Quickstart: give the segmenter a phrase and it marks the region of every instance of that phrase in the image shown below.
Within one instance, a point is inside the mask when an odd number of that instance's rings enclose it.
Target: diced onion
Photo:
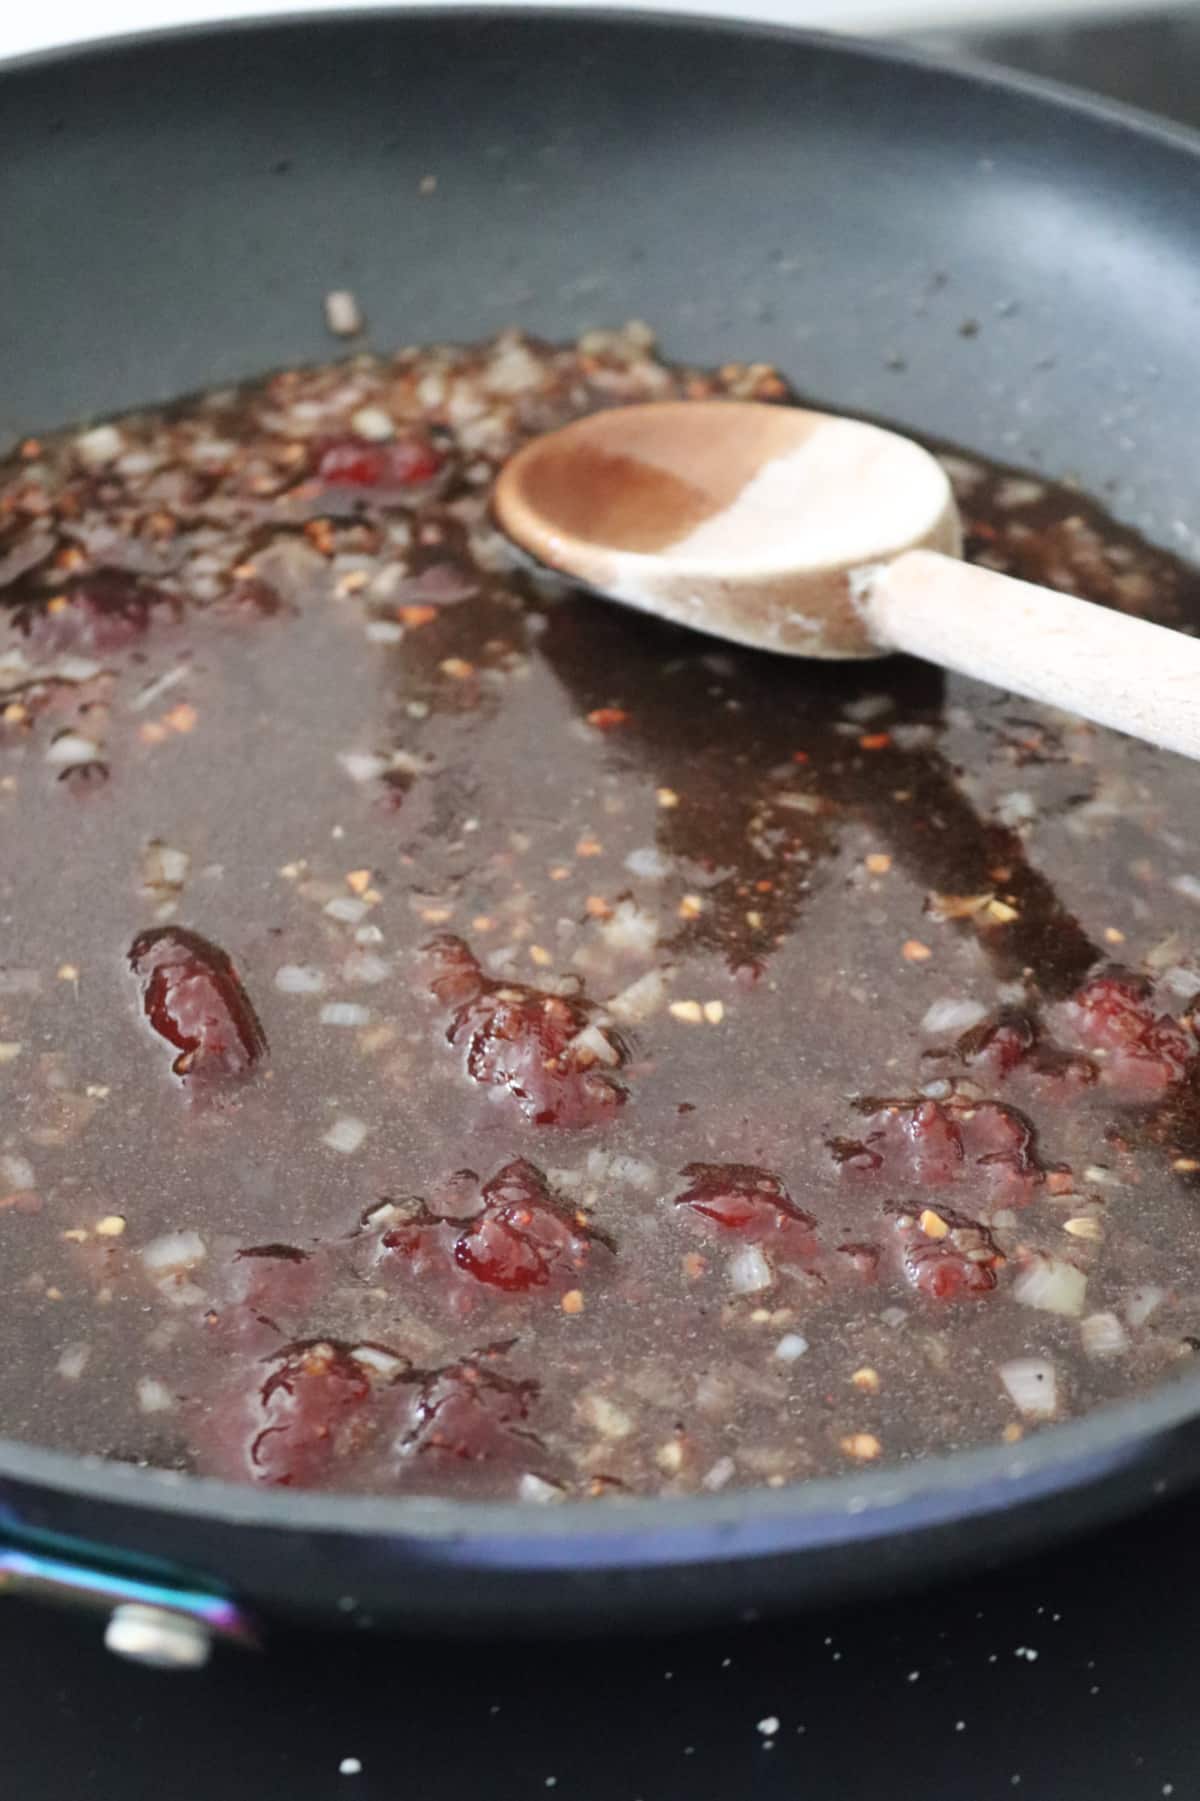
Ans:
[[[146,847],[142,860],[142,885],[153,892],[177,893],[184,886],[190,869],[190,854],[165,844],[158,840],[152,840]]]
[[[654,881],[663,880],[671,873],[671,860],[655,846],[635,848],[625,859],[625,868],[632,874],[642,879]]]
[[[332,1002],[322,1006],[319,1016],[321,1023],[341,1028],[351,1028],[363,1026],[369,1023],[371,1015],[369,1009],[359,1003],[341,1002]]]
[[[347,895],[337,896],[326,903],[324,910],[325,914],[341,923],[357,925],[364,919],[369,911],[368,904],[361,899]]]
[[[77,766],[98,761],[101,753],[98,745],[91,740],[71,731],[65,731],[51,741],[45,753],[45,761],[55,766]]]
[[[799,1333],[787,1333],[777,1343],[774,1353],[775,1358],[786,1363],[795,1362],[809,1351],[809,1341]]]
[[[326,978],[323,971],[313,966],[285,964],[276,971],[275,986],[282,993],[296,995],[310,995],[322,993],[326,985]]]
[[[755,1244],[739,1250],[730,1260],[728,1267],[730,1284],[736,1293],[753,1293],[771,1286],[773,1279],[771,1268],[762,1250]]]
[[[354,1347],[351,1354],[356,1362],[378,1375],[389,1378],[400,1372],[405,1366],[404,1359],[380,1347],[369,1344],[361,1344]]]
[[[351,337],[363,331],[364,320],[357,298],[351,290],[331,290],[324,297],[324,312],[327,328],[334,335]]]
[[[139,1407],[144,1413],[155,1413],[171,1410],[174,1405],[174,1398],[170,1390],[160,1381],[148,1377],[137,1380],[136,1389]]]
[[[387,772],[390,764],[385,757],[372,753],[348,751],[339,754],[338,761],[345,772],[356,782],[364,783],[377,779]]]
[[[995,504],[1003,510],[1018,509],[1036,504],[1046,493],[1045,485],[1032,479],[1012,477],[1001,481],[995,492]]]
[[[89,681],[102,672],[103,665],[94,660],[80,657],[65,656],[54,663],[54,673],[60,680],[72,683],[83,683]]]
[[[1070,1317],[1082,1316],[1086,1296],[1087,1278],[1086,1273],[1067,1260],[1039,1254],[1032,1258],[1013,1284],[1012,1295],[1019,1303],[1036,1309]]]
[[[1038,806],[1034,796],[1026,791],[1018,790],[1011,790],[1000,797],[995,809],[995,815],[1001,824],[1011,828],[1032,822],[1038,815]]]
[[[662,1009],[667,991],[667,980],[662,971],[652,969],[612,998],[607,1004],[607,1011],[623,1023],[638,1024]]]
[[[1151,1284],[1142,1284],[1135,1288],[1126,1300],[1124,1310],[1127,1321],[1135,1328],[1144,1325],[1161,1305],[1166,1297],[1164,1288]]]
[[[367,1135],[367,1128],[364,1122],[352,1116],[343,1116],[335,1121],[321,1142],[333,1150],[346,1155],[352,1154],[360,1148]]]
[[[549,1504],[561,1501],[565,1498],[562,1490],[555,1484],[547,1481],[532,1472],[525,1472],[520,1477],[517,1489],[519,1499],[524,1502],[539,1504]]]
[[[1129,1347],[1128,1335],[1119,1317],[1114,1312],[1099,1312],[1083,1318],[1080,1325],[1080,1332],[1085,1352],[1092,1358],[1103,1359],[1123,1354]]]
[[[606,944],[612,949],[638,954],[649,954],[658,942],[658,921],[656,915],[637,906],[632,900],[626,899],[619,902],[611,917],[602,923],[600,930]]]
[[[844,716],[860,725],[864,725],[892,710],[895,705],[894,697],[884,693],[868,693],[844,705],[841,711]]]
[[[542,364],[524,343],[501,340],[482,372],[485,385],[494,392],[504,394],[517,394],[539,387],[543,378]]]
[[[99,468],[116,460],[126,448],[126,441],[119,429],[111,424],[102,424],[79,435],[75,440],[75,449],[81,460],[90,468]]]
[[[1163,970],[1161,978],[1163,986],[1184,1000],[1192,998],[1200,988],[1200,972],[1195,968],[1180,964],[1175,964]]]
[[[597,1393],[584,1395],[579,1404],[578,1411],[585,1422],[603,1437],[612,1441],[619,1441],[631,1435],[634,1430],[634,1423],[627,1413],[605,1396]]]
[[[717,1460],[701,1479],[701,1484],[708,1492],[717,1492],[726,1486],[736,1473],[736,1466],[732,1458],[726,1456]]]
[[[394,424],[390,416],[380,407],[368,405],[360,408],[352,414],[350,422],[354,431],[359,437],[375,442],[383,442],[393,437],[395,432]]]
[[[933,1001],[921,1021],[922,1029],[932,1034],[950,1033],[957,1034],[967,1031],[986,1017],[988,1008],[978,1001],[967,998],[944,998]]]
[[[142,1250],[142,1259],[148,1271],[155,1275],[194,1268],[207,1258],[207,1245],[195,1230],[183,1230],[163,1235],[149,1242]]]
[[[8,1154],[0,1158],[0,1178],[6,1190],[17,1191],[29,1191],[35,1187],[35,1175],[32,1165],[25,1157],[14,1154]]]
[[[56,1368],[59,1375],[66,1381],[76,1381],[81,1378],[91,1355],[91,1348],[89,1344],[80,1342],[65,1347],[58,1359]]]
[[[1035,1358],[1015,1359],[999,1367],[999,1373],[1005,1389],[1020,1412],[1030,1418],[1050,1418],[1056,1413],[1058,1404],[1057,1375],[1054,1365],[1047,1360]]]

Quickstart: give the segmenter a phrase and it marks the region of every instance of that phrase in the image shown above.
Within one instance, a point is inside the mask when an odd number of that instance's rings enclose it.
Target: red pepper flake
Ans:
[[[860,749],[873,752],[888,748],[892,742],[890,733],[885,731],[862,735],[858,741]]]
[[[587,716],[587,722],[595,728],[606,731],[617,728],[627,723],[630,717],[627,711],[618,707],[603,707],[592,710]]]
[[[804,751],[798,751],[792,752],[792,761],[798,764],[806,764],[810,762],[810,754]]]
[[[902,956],[909,962],[923,962],[931,958],[932,954],[931,948],[916,939],[908,939],[902,947]]]
[[[437,617],[437,608],[427,605],[407,605],[397,608],[397,617],[408,628],[415,629],[428,625]]]
[[[199,718],[196,708],[189,703],[184,702],[178,705],[163,716],[161,723],[171,730],[181,734],[189,734],[194,730]]]

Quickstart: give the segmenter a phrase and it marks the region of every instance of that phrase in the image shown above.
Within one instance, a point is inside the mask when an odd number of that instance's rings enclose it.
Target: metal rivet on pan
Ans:
[[[115,1608],[106,1626],[104,1642],[108,1650],[133,1662],[158,1669],[194,1669],[203,1667],[208,1661],[211,1651],[211,1635],[204,1623],[184,1615],[151,1605],[126,1603]]]

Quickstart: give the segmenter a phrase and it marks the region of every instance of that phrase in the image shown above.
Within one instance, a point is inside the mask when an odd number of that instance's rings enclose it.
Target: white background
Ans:
[[[1054,20],[1150,9],[1138,0],[641,0],[646,9],[718,14],[860,32],[887,32],[958,27],[978,29],[992,23],[1041,23]],[[0,0],[0,56],[13,55],[93,37],[102,37],[158,26],[184,24],[206,19],[313,10],[337,10],[337,0],[36,0]],[[564,4],[587,4],[587,0],[559,0]],[[352,0],[357,8],[372,0]],[[606,0],[610,4],[625,4],[629,0]]]

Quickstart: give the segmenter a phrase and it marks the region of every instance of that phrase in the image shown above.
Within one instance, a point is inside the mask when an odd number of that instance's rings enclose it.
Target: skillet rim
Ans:
[[[140,1511],[232,1527],[287,1528],[338,1536],[466,1542],[487,1539],[523,1543],[630,1539],[630,1568],[647,1562],[648,1541],[679,1537],[679,1554],[656,1562],[736,1559],[782,1548],[720,1541],[732,1528],[786,1521],[798,1525],[859,1517],[863,1539],[886,1536],[903,1512],[910,1530],[1087,1485],[1101,1475],[1149,1461],[1154,1441],[1200,1418],[1200,1367],[1150,1391],[1041,1431],[1016,1446],[985,1445],[866,1472],[814,1479],[776,1489],[752,1486],[714,1495],[633,1499],[602,1508],[575,1503],[546,1508],[523,1503],[268,1489],[46,1449],[0,1437],[0,1485],[18,1483]],[[943,75],[962,88],[979,88],[1034,101],[1045,110],[1075,115],[1200,162],[1200,131],[1050,79],[1002,69],[973,57],[940,55],[922,48],[753,20],[626,6],[444,5],[435,0],[410,5],[356,6],[198,22],[100,37],[0,59],[0,86],[27,73],[98,64],[122,54],[309,31],[328,32],[371,25],[401,33],[410,20],[465,29],[475,25],[530,31],[542,26],[710,37],[807,47],[822,55]],[[689,1532],[702,1535],[698,1552],[685,1551]],[[819,1529],[807,1549],[821,1545]]]

